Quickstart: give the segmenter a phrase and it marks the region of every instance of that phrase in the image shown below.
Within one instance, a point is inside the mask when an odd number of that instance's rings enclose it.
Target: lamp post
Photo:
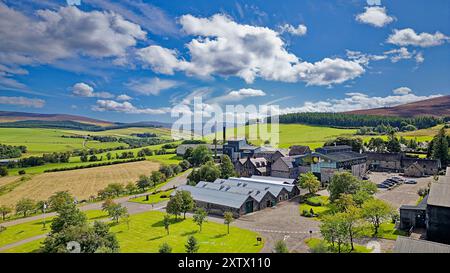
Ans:
[[[43,218],[44,218],[43,223],[43,227],[45,230],[46,224],[46,220],[45,216],[47,205],[44,201],[43,206]]]

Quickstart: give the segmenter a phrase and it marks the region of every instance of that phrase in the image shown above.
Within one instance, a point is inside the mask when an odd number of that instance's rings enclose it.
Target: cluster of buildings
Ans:
[[[196,206],[204,209],[210,214],[222,215],[228,211],[233,213],[236,218],[244,214],[264,209],[268,207],[272,207],[279,203],[290,199],[300,194],[300,190],[295,184],[294,179],[288,179],[272,177],[258,176],[242,178],[232,177],[228,179],[218,179],[213,182],[200,181],[196,186],[184,185],[179,187],[178,190],[188,191],[196,202]]]
[[[199,207],[205,208],[209,213],[222,215],[226,211],[232,211],[236,216],[273,206],[280,202],[287,200],[299,194],[301,190],[294,184],[301,173],[312,172],[321,182],[324,187],[336,172],[349,171],[356,177],[361,179],[365,178],[368,170],[395,172],[402,172],[407,176],[417,177],[437,174],[441,166],[439,160],[433,160],[407,157],[401,153],[366,153],[353,151],[352,146],[342,145],[326,146],[312,150],[307,146],[293,146],[288,149],[277,149],[269,147],[251,145],[244,139],[225,140],[223,145],[206,145],[216,156],[228,155],[232,161],[239,178],[219,179],[213,182],[201,182],[194,186],[185,185],[178,189],[190,192]],[[189,148],[193,149],[199,145],[206,144],[182,144],[177,147],[177,155],[183,156]],[[418,221],[424,216],[423,209],[419,206],[412,211],[419,211],[413,220]]]
[[[404,230],[411,230],[415,228],[426,228],[426,240],[447,244],[450,244],[450,167],[447,167],[446,174],[445,176],[440,176],[438,181],[432,183],[431,185],[429,194],[416,206],[407,206],[405,205],[400,207],[400,228]]]

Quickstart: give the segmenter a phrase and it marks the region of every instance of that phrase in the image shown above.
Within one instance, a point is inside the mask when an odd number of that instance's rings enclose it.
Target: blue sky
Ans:
[[[191,105],[193,94],[202,94],[205,106],[232,104],[278,104],[283,112],[308,111],[342,111],[395,105],[450,94],[450,56],[449,51],[450,1],[379,1],[375,0],[297,1],[150,1],[132,0],[116,1],[94,0],[68,1],[0,1],[0,110],[76,114],[107,120],[126,122],[149,120],[170,121],[170,108],[178,104]]]

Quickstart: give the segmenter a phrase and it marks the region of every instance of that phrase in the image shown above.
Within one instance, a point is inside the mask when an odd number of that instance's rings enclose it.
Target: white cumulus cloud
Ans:
[[[86,83],[80,82],[81,83],[76,83],[72,88],[72,93],[74,96],[85,97],[90,97],[107,98],[111,98],[115,96],[108,92],[94,92],[94,88]]]
[[[365,72],[364,68],[356,62],[339,58],[327,58],[313,63],[302,61],[294,54],[287,52],[284,41],[279,37],[279,33],[269,28],[238,24],[223,14],[217,14],[209,18],[200,18],[189,15],[185,15],[180,18],[182,29],[186,34],[198,36],[185,45],[190,57],[190,61],[179,57],[177,51],[154,45],[138,50],[138,55],[142,61],[148,65],[156,72],[170,75],[177,71],[181,71],[187,74],[202,77],[208,77],[215,75],[226,77],[235,76],[242,78],[249,84],[257,78],[276,81],[291,82],[303,81],[310,85],[328,85],[340,83],[357,77]]]
[[[238,90],[233,90],[222,96],[217,97],[212,99],[207,102],[210,103],[220,103],[234,101],[239,101],[248,98],[255,97],[259,97],[266,96],[266,94],[264,91],[257,89],[247,88],[243,88]]]
[[[394,17],[387,15],[387,12],[385,7],[373,6],[371,7],[365,7],[365,12],[357,15],[356,18],[357,21],[362,23],[369,24],[376,27],[382,27],[394,21],[395,19]]]
[[[137,107],[127,101],[123,102],[119,102],[112,100],[97,100],[96,104],[92,108],[93,111],[106,112],[104,111],[117,112],[131,114],[151,114],[153,115],[170,113],[170,108],[165,107],[163,108],[143,108]]]
[[[410,88],[406,87],[400,87],[393,90],[393,92],[394,94],[399,95],[406,95],[412,93],[412,90]]]
[[[397,29],[388,37],[387,42],[393,44],[400,46],[410,46],[427,47],[431,47],[441,45],[449,40],[450,38],[438,31],[433,34],[423,32],[419,34],[414,31],[415,30],[408,28],[399,30]]]

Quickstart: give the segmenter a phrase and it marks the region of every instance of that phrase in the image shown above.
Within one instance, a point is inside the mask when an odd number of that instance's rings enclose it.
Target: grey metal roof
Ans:
[[[245,188],[258,189],[262,191],[266,191],[270,192],[273,196],[277,197],[281,192],[284,188],[285,189],[290,192],[292,191],[293,187],[294,186],[287,185],[283,186],[283,185],[265,183],[261,183],[249,181],[244,181],[238,178],[232,178],[228,179],[218,179],[214,181],[214,183],[227,186],[231,186]]]
[[[318,149],[322,149],[330,151],[335,150],[348,149],[352,149],[352,147],[348,145],[338,145],[334,146],[324,146]]]
[[[266,181],[275,182],[276,182],[280,184],[294,184],[295,180],[296,179],[278,177],[270,176],[263,176],[253,175],[249,178],[256,180]]]
[[[326,154],[322,154],[321,157],[326,158],[327,158],[332,161],[339,162],[347,161],[352,160],[368,158],[365,155],[354,152],[349,152],[351,151],[347,152],[339,152]]]
[[[236,193],[220,191],[212,189],[197,187],[187,185],[183,185],[179,187],[178,186],[177,191],[183,190],[190,192],[194,200],[228,207],[237,209],[243,206],[249,198],[252,199],[252,196],[246,195]]]
[[[402,236],[398,236],[394,246],[394,252],[397,253],[450,253],[450,245],[443,244],[424,240],[417,240]]]
[[[450,207],[450,176],[441,176],[438,182],[436,182],[432,183],[428,199],[428,205],[446,207]]]
[[[240,178],[234,177],[230,177],[229,180],[237,180],[243,183],[250,183],[263,185],[270,186],[276,186],[283,187],[288,191],[292,191],[292,190],[295,186],[296,185],[284,183],[280,183],[279,181],[271,181],[262,179],[258,179],[246,177],[238,177]]]
[[[256,201],[260,202],[267,194],[271,194],[267,190],[253,189],[255,188],[239,187],[235,186],[223,185],[215,183],[201,181],[195,186],[198,188],[203,188],[215,190],[224,192],[228,192],[240,194],[253,197]]]

